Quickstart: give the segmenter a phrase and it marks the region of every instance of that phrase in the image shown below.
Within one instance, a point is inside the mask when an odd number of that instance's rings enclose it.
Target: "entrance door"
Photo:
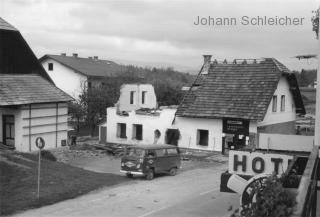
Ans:
[[[5,145],[12,146],[14,147],[14,143],[15,143],[14,139],[15,137],[14,120],[14,116],[12,115],[3,115],[3,142]]]

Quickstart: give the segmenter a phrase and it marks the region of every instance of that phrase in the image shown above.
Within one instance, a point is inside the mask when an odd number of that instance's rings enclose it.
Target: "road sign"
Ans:
[[[41,137],[37,137],[35,142],[37,147],[40,149],[43,149],[45,146],[45,142],[43,138]]]

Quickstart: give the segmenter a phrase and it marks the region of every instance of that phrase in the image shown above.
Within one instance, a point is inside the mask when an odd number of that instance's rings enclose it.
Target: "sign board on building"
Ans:
[[[272,174],[274,171],[277,174],[281,174],[285,172],[290,162],[293,158],[293,155],[283,154],[268,153],[258,152],[238,151],[234,151],[230,150],[229,153],[229,168],[228,172],[234,174],[250,175],[267,174]]]
[[[245,135],[249,135],[249,120],[240,119],[230,118],[224,118],[223,121],[223,133],[238,134]]]

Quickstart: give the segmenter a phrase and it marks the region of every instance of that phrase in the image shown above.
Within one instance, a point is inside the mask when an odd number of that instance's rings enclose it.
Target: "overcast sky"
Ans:
[[[296,55],[316,53],[317,42],[311,24],[312,10],[315,10],[318,6],[315,0],[215,0],[208,1],[202,0],[181,1],[167,0],[12,0],[0,0],[0,16],[19,29],[22,34],[38,57],[45,54],[76,53],[83,57],[94,56],[127,64],[131,63],[143,66],[172,66],[180,70],[197,71],[203,62],[202,54],[211,54],[219,60],[241,58],[275,57],[286,65],[289,69],[316,68],[316,61],[297,60],[291,57]],[[193,24],[197,17],[234,17],[239,19],[243,16],[254,17],[259,16],[276,17],[293,17],[304,18],[303,25],[293,26],[244,26],[239,24],[232,26],[197,26]]]

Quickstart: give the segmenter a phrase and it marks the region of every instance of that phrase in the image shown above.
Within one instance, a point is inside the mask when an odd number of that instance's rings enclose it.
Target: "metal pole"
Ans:
[[[315,125],[315,145],[320,146],[320,41],[318,37],[318,61],[317,78],[316,95],[316,108]],[[319,32],[320,34],[319,30],[320,28],[318,28],[318,35],[320,38]],[[319,7],[318,12],[320,9]]]
[[[40,196],[40,171],[41,157],[41,149],[39,149],[39,154],[38,169],[38,180],[37,193],[37,197],[39,200]]]

